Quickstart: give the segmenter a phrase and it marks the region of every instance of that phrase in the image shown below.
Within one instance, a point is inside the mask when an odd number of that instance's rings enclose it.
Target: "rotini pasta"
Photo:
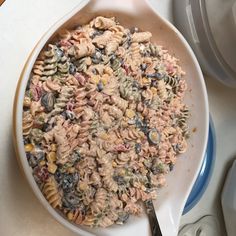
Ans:
[[[56,182],[54,178],[55,177],[50,177],[46,182],[43,188],[43,192],[45,196],[48,201],[52,206],[53,208],[60,207],[61,205],[61,197],[59,192],[58,191],[57,183]]]
[[[171,171],[178,158],[178,154],[186,152],[187,148],[187,139],[190,135],[188,124],[190,112],[183,100],[187,86],[186,82],[183,77],[185,74],[179,65],[177,59],[169,54],[167,50],[152,42],[150,32],[141,32],[138,28],[128,29],[120,25],[115,18],[109,18],[98,16],[86,25],[79,26],[74,30],[60,32],[55,41],[43,49],[33,67],[26,90],[23,104],[22,127],[26,155],[34,177],[48,202],[68,219],[76,224],[94,227],[107,227],[113,224],[122,224],[126,222],[130,215],[139,215],[142,211],[142,202],[156,198],[156,191],[165,184],[165,175]]]
[[[152,36],[153,35],[149,32],[135,32],[132,36],[132,41],[135,42],[141,43],[142,42],[146,42],[150,41],[150,40]]]
[[[94,22],[92,22],[95,28],[101,29],[105,30],[103,29],[109,29],[111,27],[116,25],[115,19],[113,18],[107,18],[100,16],[98,17],[97,17],[92,21]]]

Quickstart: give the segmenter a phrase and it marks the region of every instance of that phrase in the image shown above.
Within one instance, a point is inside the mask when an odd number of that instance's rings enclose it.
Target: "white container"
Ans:
[[[228,236],[235,236],[236,234],[236,159],[233,164],[228,173],[224,186],[221,198],[222,207],[224,216],[227,233]]]
[[[43,47],[56,33],[61,28],[66,28],[70,29],[80,24],[86,23],[97,15],[112,16],[116,16],[119,22],[126,27],[136,26],[144,30],[152,31],[154,41],[168,49],[170,53],[176,55],[180,60],[180,64],[187,74],[187,79],[188,89],[185,102],[189,105],[191,110],[190,129],[196,128],[197,131],[191,136],[188,150],[184,155],[180,156],[175,168],[167,177],[167,186],[159,191],[158,201],[154,203],[158,219],[164,236],[176,236],[178,232],[179,223],[185,203],[201,167],[206,147],[207,142],[209,119],[209,113],[207,95],[204,81],[201,70],[195,57],[191,49],[181,34],[177,31],[175,27],[160,17],[150,5],[147,0],[126,0],[125,2],[118,0],[94,0],[92,1],[82,0],[79,5],[63,18],[50,28],[48,32],[43,36],[31,54],[25,66],[18,84],[15,99],[13,124],[14,122],[14,139],[18,160],[31,187],[37,197],[45,208],[49,211],[52,216],[65,226],[80,235],[99,235],[106,236],[110,235],[125,236],[131,235],[142,236],[149,234],[149,224],[146,216],[131,218],[128,223],[122,226],[114,226],[104,229],[99,228],[95,229],[80,226],[73,224],[63,217],[60,213],[53,209],[44,197],[37,185],[32,175],[32,171],[28,164],[24,150],[22,131],[22,115],[23,99],[26,86],[33,65],[40,51]]]
[[[217,79],[226,85],[236,87],[236,49],[235,45],[236,41],[236,0],[174,0],[174,20],[177,27],[187,39],[194,51],[202,67],[206,73]]]

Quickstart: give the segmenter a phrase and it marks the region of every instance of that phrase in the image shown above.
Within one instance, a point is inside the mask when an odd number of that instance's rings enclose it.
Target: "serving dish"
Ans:
[[[108,17],[115,16],[121,24],[127,27],[137,26],[142,29],[152,32],[153,36],[153,41],[163,46],[168,49],[170,53],[176,56],[180,59],[180,65],[186,73],[186,78],[189,89],[185,98],[185,102],[190,108],[192,116],[189,121],[190,129],[195,131],[189,140],[189,147],[187,152],[179,158],[175,168],[167,177],[167,186],[158,193],[158,198],[155,203],[156,211],[161,227],[164,236],[172,236],[177,235],[180,218],[184,205],[202,164],[207,141],[209,117],[207,95],[203,77],[197,61],[191,49],[185,40],[181,35],[173,26],[158,15],[147,0],[128,0],[124,3],[120,1],[116,0],[111,1],[107,0],[88,1],[83,0],[73,10],[51,27],[45,35],[40,40],[33,50],[26,63],[19,80],[15,97],[13,122],[14,126],[14,139],[16,151],[19,163],[32,189],[37,197],[46,209],[62,224],[80,235],[141,235],[148,234],[149,227],[147,218],[144,216],[131,218],[127,224],[123,226],[115,226],[105,229],[95,228],[79,227],[69,222],[51,207],[40,191],[31,173],[31,169],[28,165],[25,155],[22,132],[22,115],[23,99],[26,86],[31,70],[35,61],[43,46],[53,38],[59,30],[64,28],[71,29],[80,24],[84,24],[96,16],[100,15]]]
[[[196,181],[195,182],[193,186],[184,208],[183,215],[187,214],[200,200],[206,190],[212,176],[212,175],[214,168],[215,161],[216,155],[215,157],[216,151],[216,140],[214,124],[211,115],[210,117],[209,130],[208,135],[208,139],[207,146],[202,165]]]

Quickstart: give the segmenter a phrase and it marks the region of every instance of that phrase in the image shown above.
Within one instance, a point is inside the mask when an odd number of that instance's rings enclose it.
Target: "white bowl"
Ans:
[[[109,16],[116,16],[119,22],[126,27],[136,26],[144,30],[152,31],[153,37],[153,41],[163,46],[168,49],[170,53],[176,55],[180,60],[180,64],[186,72],[186,79],[189,88],[185,97],[185,101],[190,107],[192,115],[189,122],[191,129],[196,128],[196,132],[190,137],[188,150],[184,155],[180,156],[174,169],[167,177],[167,186],[161,189],[158,195],[158,199],[155,203],[155,207],[162,231],[164,236],[177,236],[180,219],[185,203],[199,171],[203,159],[207,141],[208,131],[209,115],[207,95],[204,80],[198,63],[191,49],[183,37],[177,30],[177,29],[158,15],[147,0],[128,0],[124,1],[116,0],[82,0],[78,6],[52,26],[35,47],[28,59],[19,80],[15,97],[14,110],[14,138],[16,151],[20,165],[32,189],[37,197],[43,205],[51,214],[55,218],[62,224],[80,235],[100,235],[104,236],[111,235],[150,235],[148,221],[146,216],[131,218],[128,223],[122,226],[114,226],[104,229],[99,228],[93,229],[75,225],[71,223],[50,206],[38,187],[32,175],[32,171],[28,164],[25,153],[24,148],[22,132],[22,115],[23,101],[26,85],[33,65],[40,51],[46,43],[52,39],[57,31],[62,28],[72,28],[79,24],[87,23],[91,19],[98,15]]]

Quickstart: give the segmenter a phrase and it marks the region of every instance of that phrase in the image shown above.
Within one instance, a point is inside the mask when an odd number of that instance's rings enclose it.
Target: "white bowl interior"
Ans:
[[[36,195],[42,203],[57,220],[72,230],[80,235],[89,235],[93,234],[105,236],[108,235],[148,235],[149,229],[148,221],[146,216],[131,218],[125,226],[115,226],[105,229],[92,229],[85,227],[77,226],[69,222],[51,207],[42,194],[34,180],[25,155],[22,134],[22,110],[24,93],[31,69],[40,51],[47,42],[53,39],[59,29],[64,28],[71,29],[80,24],[84,24],[96,16],[100,15],[107,16],[115,16],[121,24],[127,27],[131,27],[136,26],[143,30],[152,32],[153,36],[152,41],[164,46],[173,55],[180,59],[180,64],[186,73],[185,79],[187,80],[188,90],[184,101],[190,106],[192,116],[189,121],[190,129],[196,129],[189,140],[189,147],[187,152],[180,156],[174,169],[167,177],[167,186],[161,189],[158,194],[158,198],[155,204],[157,214],[161,227],[164,236],[172,236],[177,235],[180,218],[185,203],[189,193],[199,171],[203,158],[204,152],[206,147],[208,131],[208,105],[205,85],[200,68],[192,51],[184,39],[180,34],[172,25],[161,18],[152,8],[147,0],[126,0],[125,2],[118,0],[97,0],[90,1],[84,0],[73,10],[63,18],[56,23],[43,37],[33,51],[24,69],[21,80],[19,84],[15,102],[15,131],[16,147],[20,162],[27,179]]]

